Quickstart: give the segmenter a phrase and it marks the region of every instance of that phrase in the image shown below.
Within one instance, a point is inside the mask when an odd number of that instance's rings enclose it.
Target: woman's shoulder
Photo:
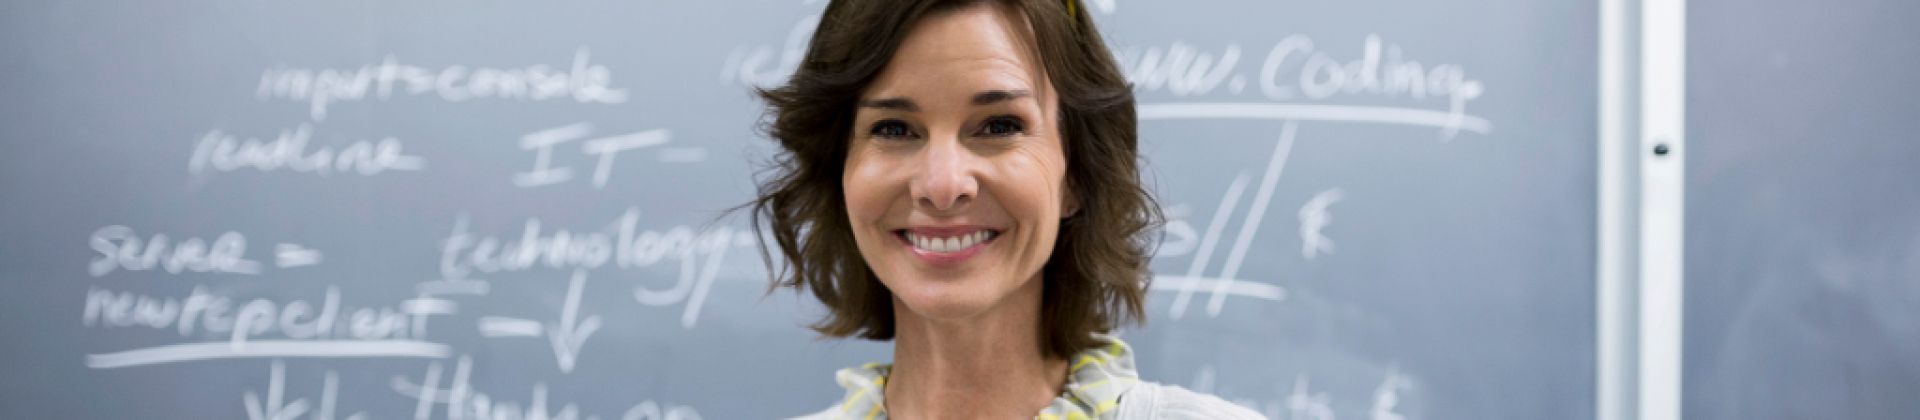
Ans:
[[[1141,381],[1121,396],[1116,413],[1118,419],[1171,419],[1175,420],[1200,419],[1250,420],[1267,418],[1253,410],[1224,400],[1212,395],[1196,392],[1177,386],[1160,384],[1147,381]]]

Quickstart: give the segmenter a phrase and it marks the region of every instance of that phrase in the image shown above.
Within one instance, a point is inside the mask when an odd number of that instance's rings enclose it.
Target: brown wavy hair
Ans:
[[[844,201],[842,178],[858,96],[884,68],[912,26],[925,16],[986,2],[1026,20],[1032,30],[1028,43],[1058,93],[1060,131],[1067,163],[1065,181],[1079,199],[1080,209],[1063,220],[1053,254],[1042,268],[1043,298],[1039,335],[1043,356],[1062,359],[1099,344],[1092,334],[1107,332],[1128,321],[1143,323],[1153,233],[1164,222],[1158,206],[1140,181],[1134,94],[1092,21],[1074,0],[980,0],[966,1],[834,0],[827,6],[800,66],[784,86],[756,89],[769,106],[761,129],[782,148],[759,179],[758,197],[751,203],[754,229],[765,239],[768,228],[786,268],[777,270],[763,240],[760,251],[774,277],[770,291],[788,287],[810,291],[830,312],[811,328],[827,336],[890,340],[896,331],[891,295],[858,252]]]

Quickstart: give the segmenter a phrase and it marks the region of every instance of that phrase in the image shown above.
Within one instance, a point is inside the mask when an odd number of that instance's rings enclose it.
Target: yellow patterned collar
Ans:
[[[1054,399],[1053,403],[1034,417],[1041,420],[1078,420],[1111,419],[1121,396],[1139,381],[1130,347],[1115,337],[1102,335],[1097,338],[1108,343],[1097,348],[1082,351],[1073,357],[1065,392]],[[885,381],[892,364],[868,363],[860,366],[841,369],[836,374],[836,381],[847,390],[846,396],[837,407],[836,418],[870,420],[887,419],[883,399]]]

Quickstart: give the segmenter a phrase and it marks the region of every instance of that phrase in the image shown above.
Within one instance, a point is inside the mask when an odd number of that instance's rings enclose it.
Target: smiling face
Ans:
[[[1053,251],[1063,210],[1071,206],[1074,198],[1064,187],[1066,161],[1056,125],[1057,99],[1020,31],[1027,25],[1009,12],[985,5],[928,15],[911,30],[885,68],[861,95],[851,133],[843,178],[847,212],[859,252],[883,284],[916,316],[941,319],[958,319],[978,315],[1020,296],[1037,300],[1041,290],[1040,271]]]

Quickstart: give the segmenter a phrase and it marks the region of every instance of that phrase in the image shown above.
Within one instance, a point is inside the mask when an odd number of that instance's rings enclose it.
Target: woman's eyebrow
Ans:
[[[919,108],[912,100],[901,97],[893,97],[858,101],[858,107],[865,108],[872,108],[896,110],[901,110],[909,112],[918,112]]]
[[[972,105],[977,106],[991,105],[996,103],[1009,101],[1020,98],[1030,97],[1032,92],[1025,90],[992,90],[980,92],[974,95],[972,99]]]
[[[1033,96],[1029,90],[990,90],[977,93],[970,100],[973,106],[984,106]],[[916,103],[909,99],[902,97],[887,97],[874,99],[862,100],[858,102],[857,106],[863,108],[870,108],[918,112],[919,108]]]

